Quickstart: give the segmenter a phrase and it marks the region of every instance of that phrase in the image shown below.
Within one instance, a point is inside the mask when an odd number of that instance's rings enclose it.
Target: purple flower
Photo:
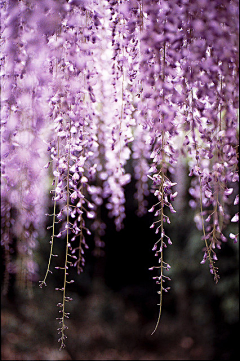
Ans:
[[[238,150],[238,56],[237,35],[239,30],[236,1],[229,1],[220,6],[217,0],[178,1],[130,0],[123,2],[112,0],[105,2],[76,1],[60,2],[43,0],[29,3],[10,1],[2,7],[2,40],[1,77],[2,91],[1,121],[2,233],[2,243],[6,260],[6,270],[23,273],[33,282],[36,278],[37,268],[33,255],[39,235],[43,235],[47,202],[48,185],[52,183],[51,195],[53,210],[49,265],[44,279],[39,285],[46,285],[46,277],[50,271],[55,238],[64,238],[65,264],[57,268],[64,272],[64,286],[58,289],[65,295],[68,283],[67,271],[71,265],[76,266],[78,273],[82,272],[85,264],[84,253],[87,246],[87,237],[93,230],[97,255],[103,254],[103,240],[106,225],[102,222],[98,208],[104,203],[118,230],[123,229],[125,216],[125,187],[131,180],[130,164],[136,181],[135,198],[139,217],[147,212],[147,197],[151,192],[157,201],[148,209],[154,220],[151,226],[160,237],[153,247],[158,264],[150,269],[160,270],[161,275],[154,278],[160,288],[159,295],[170,290],[162,284],[170,279],[164,274],[171,268],[164,260],[172,241],[167,234],[167,227],[175,213],[182,209],[181,203],[186,194],[187,183],[183,169],[189,166],[190,185],[188,190],[191,197],[189,204],[193,209],[196,226],[203,234],[204,253],[202,263],[208,262],[216,283],[219,277],[216,263],[218,256],[214,251],[221,248],[221,243],[226,242],[225,229],[230,222],[237,223],[240,215],[231,216],[230,205],[238,205],[239,197],[236,193]],[[59,304],[61,314],[59,327],[61,349],[65,342],[66,319],[65,302],[71,301],[67,295]],[[16,239],[16,252],[21,262],[15,262],[10,258],[13,237]],[[236,241],[237,235],[230,233],[229,238]],[[55,227],[57,221],[61,227],[57,234]]]

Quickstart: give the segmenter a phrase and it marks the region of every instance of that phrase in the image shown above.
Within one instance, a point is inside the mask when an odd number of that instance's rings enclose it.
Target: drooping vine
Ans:
[[[88,246],[88,237],[93,231],[98,255],[104,244],[101,239],[108,227],[101,219],[100,207],[105,204],[117,230],[124,228],[125,210],[125,187],[131,180],[128,163],[132,158],[136,183],[135,198],[138,204],[138,216],[147,212],[147,197],[152,191],[157,201],[148,211],[155,217],[151,226],[160,236],[153,247],[158,264],[151,267],[157,284],[159,297],[159,315],[154,333],[159,323],[163,306],[163,292],[168,291],[170,278],[167,273],[171,266],[165,261],[165,250],[172,242],[165,227],[176,213],[172,203],[177,196],[177,163],[184,157],[189,167],[191,206],[195,213],[196,226],[202,233],[203,259],[199,254],[199,263],[207,262],[216,282],[220,279],[216,263],[221,244],[229,239],[237,242],[238,232],[227,234],[227,225],[238,223],[239,213],[231,214],[230,206],[236,207],[240,199],[237,193],[239,132],[238,117],[239,70],[238,47],[238,4],[237,0],[217,1],[197,0],[193,2],[174,0],[88,0],[80,1],[66,0],[1,1],[1,189],[1,232],[5,258],[4,293],[14,272],[21,284],[30,287],[37,270],[34,251],[39,239],[44,236],[45,215],[48,211],[46,201],[49,191],[52,196],[49,207],[52,211],[52,218],[49,259],[45,276],[41,278],[40,286],[47,285],[47,277],[52,277],[56,244],[63,245],[64,263],[54,267],[63,273],[63,284],[58,288],[62,293],[62,301],[58,304],[60,313],[59,322],[60,348],[64,348],[66,335],[67,303],[72,299],[67,296],[69,279],[69,267],[75,266],[79,275],[85,268],[85,250]],[[10,258],[16,240],[15,259]]]

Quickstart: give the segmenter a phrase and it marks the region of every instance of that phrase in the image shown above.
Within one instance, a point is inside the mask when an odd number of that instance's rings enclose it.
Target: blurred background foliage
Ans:
[[[116,233],[113,221],[107,218],[107,212],[103,205],[101,209],[101,219],[107,223],[106,233],[103,239],[105,243],[104,256],[95,257],[93,235],[88,237],[89,250],[86,251],[86,265],[83,274],[77,275],[73,267],[70,271],[75,282],[68,285],[67,296],[73,297],[73,301],[68,304],[69,318],[66,347],[62,352],[58,351],[57,321],[58,313],[57,303],[61,301],[61,295],[55,291],[55,287],[62,287],[62,271],[53,268],[64,263],[64,239],[55,239],[54,253],[60,255],[53,259],[52,274],[47,281],[47,287],[40,289],[37,282],[44,277],[48,261],[50,233],[40,240],[34,257],[39,267],[38,274],[32,285],[32,291],[17,287],[17,275],[11,274],[8,294],[2,297],[2,360],[98,360],[107,359],[124,360],[135,359],[162,360],[233,360],[239,355],[239,348],[237,340],[238,332],[239,303],[238,246],[231,241],[224,243],[218,252],[220,281],[216,286],[210,273],[208,264],[201,265],[203,244],[201,232],[196,229],[194,221],[194,211],[189,208],[188,184],[184,184],[184,189],[176,207],[178,211],[175,215],[171,215],[171,225],[165,228],[174,243],[165,251],[165,260],[172,265],[168,275],[173,279],[169,284],[171,290],[163,296],[163,306],[161,322],[156,333],[152,335],[158,315],[158,302],[157,287],[148,268],[156,264],[152,249],[157,236],[149,227],[153,221],[151,212],[140,218],[136,215],[137,203],[133,196],[135,189],[135,180],[126,186],[126,210],[125,229]],[[154,195],[149,195],[149,209],[155,202]],[[187,170],[183,167],[182,171],[187,178]],[[227,229],[226,234],[236,230]],[[131,161],[128,166],[131,171]],[[1,270],[4,271],[4,261]]]

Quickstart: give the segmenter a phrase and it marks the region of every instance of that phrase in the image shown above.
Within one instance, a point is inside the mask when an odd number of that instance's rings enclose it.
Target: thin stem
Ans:
[[[69,246],[69,230],[67,226],[66,242],[65,260],[64,273],[63,297],[62,308],[62,317],[61,338],[61,344],[60,349],[61,349],[65,346],[64,341],[65,336],[64,332],[66,327],[65,324],[65,310],[66,290],[67,278],[68,260],[69,252],[68,254]],[[69,191],[70,193],[69,187],[70,167],[70,155],[71,135],[71,121],[70,119],[70,124],[69,131],[70,137],[69,141],[68,156],[67,167],[68,165],[67,176],[67,225],[69,224]]]
[[[164,211],[163,213],[164,205],[164,186],[163,188],[164,180],[164,173],[162,169],[161,171],[162,178],[161,180],[161,184],[159,188],[159,190],[161,193],[161,253],[160,273],[160,295],[159,308],[159,312],[157,322],[153,332],[150,334],[153,335],[156,331],[157,329],[161,318],[162,308],[162,303],[163,283],[163,270],[165,267],[164,268],[163,253],[163,237],[164,239],[163,232],[163,223]]]
[[[162,305],[163,283],[163,269],[165,268],[163,258],[163,248],[164,229],[163,225],[164,213],[164,207],[165,203],[164,200],[164,184],[165,176],[164,172],[165,166],[165,152],[164,150],[165,146],[164,129],[163,129],[161,134],[162,140],[161,150],[162,156],[162,165],[159,173],[160,175],[161,183],[159,189],[159,193],[161,194],[161,198],[160,202],[161,206],[160,214],[161,228],[161,243],[160,262],[160,291],[159,312],[157,322],[154,330],[151,335],[153,335],[157,329],[161,318],[162,309]],[[165,77],[166,54],[166,45],[164,41],[163,54],[163,74],[162,72],[163,81],[164,83]],[[163,126],[163,128],[164,128],[164,115],[162,118]],[[164,100],[164,92],[163,94],[163,102]]]
[[[59,222],[56,222],[56,206],[57,202],[55,199],[54,201],[53,217],[52,228],[51,245],[50,252],[47,269],[43,281],[40,281],[39,287],[40,285],[41,289],[44,284],[46,287],[46,281],[49,271],[51,274],[50,268],[53,252],[53,248],[55,233],[55,224]],[[59,136],[58,138],[58,160],[59,158]],[[56,177],[56,180],[55,185],[59,184],[58,183],[59,177]],[[55,188],[55,198],[56,196],[56,186]],[[58,165],[57,167],[57,172],[58,170]]]
[[[202,197],[203,192],[202,179],[201,175],[199,175],[200,193],[200,211],[202,226],[203,235],[207,252],[209,263],[214,275],[214,279],[217,284],[219,276],[217,275],[217,271],[215,267],[214,268],[214,264],[211,253],[211,244],[209,247],[206,237],[206,233],[204,221],[203,212],[203,195]],[[196,153],[196,158],[197,166],[200,170],[199,156],[199,152],[197,142],[195,136],[195,130],[194,126],[195,122],[194,123],[193,108],[193,91],[191,88],[191,106],[192,126],[192,131],[195,149]]]
[[[83,213],[82,213],[84,206],[83,208],[82,202],[83,204],[83,200],[81,197],[80,204],[81,215],[80,226],[80,233],[79,250],[78,258],[77,269],[77,270],[78,275],[81,271],[81,262],[82,256],[81,249],[82,251],[83,234]],[[83,189],[83,185],[81,184],[80,191],[82,194]]]

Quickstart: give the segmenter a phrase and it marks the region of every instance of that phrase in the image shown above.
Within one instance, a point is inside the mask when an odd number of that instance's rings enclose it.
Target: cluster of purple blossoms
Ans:
[[[46,107],[42,106],[45,100],[43,88],[48,79],[48,75],[38,73],[45,65],[43,56],[39,53],[35,43],[37,35],[31,26],[31,15],[28,19],[28,9],[23,3],[20,7],[14,2],[9,2],[8,7],[2,4],[2,34],[4,41],[2,41],[1,72],[1,199],[2,243],[6,257],[5,269],[6,273],[5,279],[8,279],[7,273],[17,273],[20,285],[30,286],[32,281],[35,280],[38,266],[34,258],[34,251],[38,243],[37,239],[44,229],[45,219],[43,211],[47,196],[47,191],[45,183],[46,173],[43,167],[47,157],[44,153],[44,119],[46,115]],[[13,250],[13,245],[16,241],[16,254],[15,261],[10,257]],[[39,56],[39,60],[35,61],[34,56]]]
[[[156,196],[156,204],[148,210],[156,219],[151,226],[160,237],[153,247],[158,264],[150,268],[159,273],[153,277],[159,286],[160,303],[158,325],[161,314],[163,292],[170,289],[164,283],[170,279],[167,273],[171,266],[164,261],[166,247],[172,243],[164,227],[171,222],[169,215],[176,212],[172,204],[179,190],[178,164],[185,158],[189,167],[191,206],[195,211],[196,226],[203,232],[203,263],[208,260],[210,269],[217,283],[219,277],[216,266],[217,250],[228,237],[236,242],[238,235],[231,232],[228,236],[225,231],[227,224],[238,222],[238,213],[230,215],[230,205],[238,206],[237,184],[238,180],[238,33],[238,0],[222,1],[197,0],[193,2],[185,0],[64,0],[18,1],[1,1],[2,22],[1,27],[1,67],[2,96],[1,103],[1,205],[2,244],[5,256],[6,286],[9,272],[17,272],[26,285],[36,277],[37,265],[34,260],[34,249],[44,226],[48,192],[51,191],[53,212],[51,248],[46,275],[39,285],[44,286],[51,267],[55,241],[62,237],[65,241],[65,264],[55,267],[64,271],[64,285],[59,289],[63,294],[60,310],[59,327],[61,349],[64,345],[67,313],[65,304],[72,300],[66,295],[67,284],[74,281],[68,278],[68,266],[75,266],[80,274],[85,264],[84,252],[87,247],[87,236],[93,231],[97,254],[101,254],[106,226],[101,218],[100,207],[105,203],[118,231],[124,226],[125,210],[124,186],[131,181],[131,174],[126,172],[126,164],[132,157],[136,182],[135,197],[138,203],[138,215],[143,215],[147,209],[147,197],[150,191]],[[17,241],[17,257],[14,263],[11,257],[13,239]],[[89,220],[94,221],[88,229]],[[59,222],[61,231],[56,231]],[[47,185],[52,182],[52,188]]]

